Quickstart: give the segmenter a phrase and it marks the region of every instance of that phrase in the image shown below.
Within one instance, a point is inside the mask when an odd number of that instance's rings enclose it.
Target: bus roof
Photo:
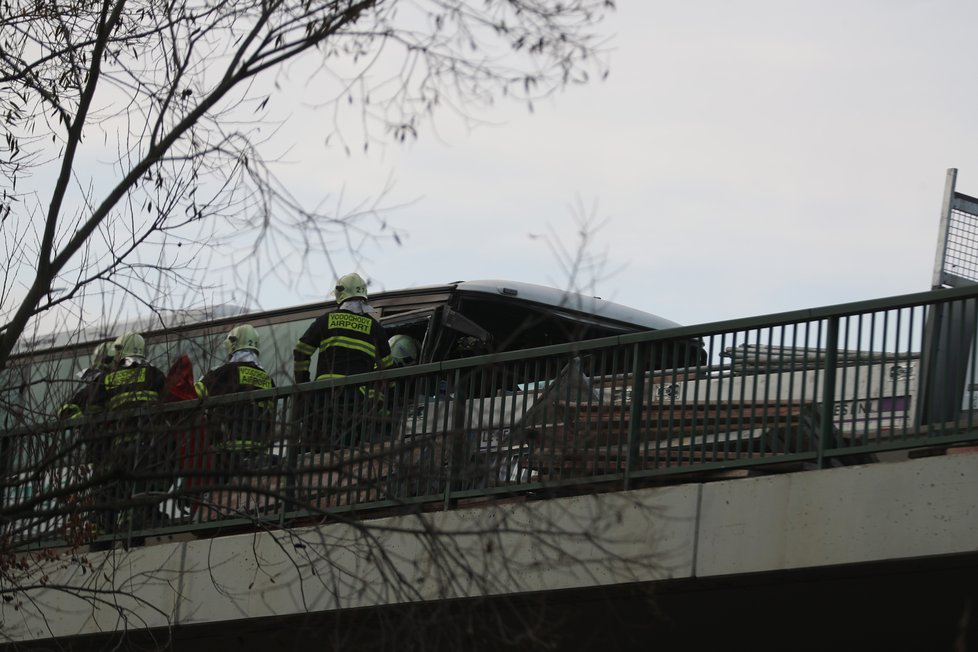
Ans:
[[[575,292],[527,283],[504,280],[477,280],[452,283],[459,291],[486,294],[497,294],[504,297],[527,301],[558,309],[568,310],[595,316],[599,318],[636,326],[642,329],[660,330],[680,326],[680,324],[656,315],[597,297],[580,294]]]
[[[631,330],[655,330],[675,327],[681,325],[662,317],[597,297],[519,281],[491,279],[466,281],[385,291],[370,295],[369,303],[379,309],[383,317],[418,308],[431,307],[449,302],[453,295],[494,296],[505,302],[534,304],[557,311],[613,323]],[[325,301],[258,312],[249,312],[237,306],[224,306],[198,311],[187,310],[159,313],[152,318],[135,320],[108,328],[104,325],[79,332],[58,334],[40,337],[30,342],[22,342],[13,357],[32,356],[45,352],[83,350],[131,329],[139,330],[137,324],[151,325],[140,332],[149,339],[163,335],[226,327],[245,322],[255,324],[271,324],[314,317],[336,306],[335,301]]]

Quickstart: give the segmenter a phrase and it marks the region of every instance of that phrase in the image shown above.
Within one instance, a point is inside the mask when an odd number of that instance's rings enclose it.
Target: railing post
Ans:
[[[298,498],[298,462],[300,434],[300,428],[307,416],[299,412],[304,408],[303,399],[304,395],[299,393],[298,387],[294,385],[293,390],[286,400],[282,410],[282,418],[287,420],[288,428],[287,443],[285,453],[285,472],[286,484],[284,494],[285,500],[280,511],[280,523],[284,525],[289,513],[296,510]]]
[[[641,437],[641,423],[643,411],[645,380],[645,362],[649,348],[648,343],[634,344],[634,349],[632,365],[632,385],[628,437],[628,455],[623,484],[623,489],[627,491],[630,487],[631,473],[637,468],[640,455]]]
[[[825,455],[826,449],[834,449],[836,445],[834,438],[834,426],[835,396],[838,355],[839,317],[835,316],[828,318],[827,335],[821,408],[817,456],[817,468],[825,468],[829,465]]]
[[[446,438],[444,444],[446,448],[448,465],[443,500],[443,509],[448,510],[453,509],[456,503],[452,493],[457,489],[461,489],[465,464],[464,455],[466,432],[466,405],[468,394],[462,383],[468,379],[462,376],[461,370],[457,369],[452,374],[452,379],[447,388],[446,397],[451,416],[451,428],[445,432]]]

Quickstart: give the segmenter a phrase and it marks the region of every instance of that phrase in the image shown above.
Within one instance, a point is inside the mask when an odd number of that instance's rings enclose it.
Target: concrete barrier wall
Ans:
[[[18,581],[29,590],[3,586],[1,642],[21,641],[113,631],[217,622],[405,602],[746,573],[957,553],[978,550],[978,455],[968,454],[882,464],[531,502],[477,506],[453,511],[231,536],[32,561]]]

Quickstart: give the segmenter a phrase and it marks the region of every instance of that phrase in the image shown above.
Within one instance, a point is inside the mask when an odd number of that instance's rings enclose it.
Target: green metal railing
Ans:
[[[25,427],[0,434],[2,469],[0,535],[18,546],[81,545],[186,530],[217,531],[235,527],[279,527],[328,516],[358,517],[419,509],[445,509],[516,493],[542,498],[569,493],[634,488],[642,483],[701,479],[736,468],[773,472],[871,462],[918,448],[936,449],[978,440],[973,421],[977,288],[958,288],[878,300],[438,363],[249,393],[159,404],[149,409]]]

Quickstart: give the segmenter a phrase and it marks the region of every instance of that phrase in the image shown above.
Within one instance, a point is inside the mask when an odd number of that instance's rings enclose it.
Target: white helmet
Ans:
[[[256,329],[248,324],[242,324],[232,329],[228,334],[224,342],[225,347],[229,356],[240,350],[251,350],[259,354],[259,336]]]
[[[391,350],[391,354],[394,359],[397,366],[411,365],[417,363],[419,359],[420,347],[418,341],[414,338],[404,334],[396,334],[389,339],[389,345]]]
[[[109,369],[114,359],[114,351],[110,342],[102,342],[96,346],[93,351],[89,367],[94,370],[103,371]]]
[[[145,357],[145,342],[143,337],[139,333],[131,332],[120,336],[116,339],[113,345],[115,361],[120,362],[127,357]]]
[[[350,273],[343,276],[337,281],[333,293],[338,304],[341,304],[348,299],[355,298],[367,299],[367,283],[358,273]]]

